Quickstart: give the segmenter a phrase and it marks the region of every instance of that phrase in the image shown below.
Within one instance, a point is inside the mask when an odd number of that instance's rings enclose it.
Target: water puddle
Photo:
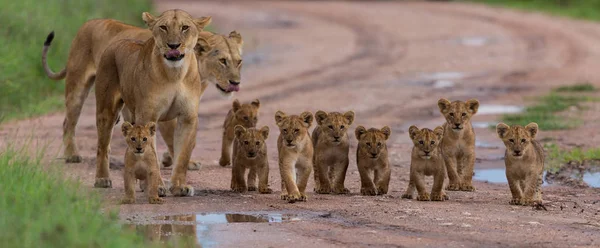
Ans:
[[[497,125],[497,123],[487,122],[473,122],[471,123],[473,128],[484,129],[488,129]]]
[[[421,76],[423,77],[421,78],[432,80],[445,80],[458,79],[462,79],[466,77],[466,74],[461,72],[436,72],[438,73],[433,73]]]
[[[524,111],[524,107],[520,106],[502,105],[487,105],[483,104],[485,105],[480,105],[480,106],[478,110],[477,115],[486,115],[505,114],[519,113],[523,111]]]
[[[189,214],[183,215],[161,216],[152,219],[153,224],[125,224],[125,228],[134,230],[148,241],[174,245],[176,247],[218,247],[218,243],[214,238],[213,232],[221,225],[231,224],[236,225],[244,223],[278,223],[301,220],[296,215],[273,213],[256,213],[252,214],[230,213],[203,213],[201,214]],[[220,233],[214,235],[223,235],[220,229]]]
[[[450,88],[454,86],[455,84],[455,82],[448,80],[437,80],[432,84],[433,88],[439,89],[446,88]]]
[[[458,39],[458,43],[465,46],[478,47],[484,46],[494,42],[495,41],[491,38],[487,37],[480,37],[475,36],[471,37],[465,37]]]
[[[563,184],[569,186],[581,186],[582,183],[587,186],[596,188],[600,187],[600,171],[595,172],[593,171],[587,171],[581,174],[577,173],[573,173],[567,178],[554,178],[550,181],[548,180],[550,175],[545,170],[543,175],[544,181],[542,186],[547,186],[552,183],[556,183]],[[504,168],[488,168],[484,169],[476,169],[475,172],[474,179],[480,181],[486,181],[490,183],[499,183],[508,184]]]
[[[496,144],[484,141],[476,140],[475,145],[477,148],[492,149],[498,149],[500,148],[502,144],[500,143]]]

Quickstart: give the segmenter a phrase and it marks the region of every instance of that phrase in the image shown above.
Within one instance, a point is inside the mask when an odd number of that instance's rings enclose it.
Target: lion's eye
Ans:
[[[299,129],[295,129],[294,132],[294,133],[298,133],[299,131]]]
[[[344,125],[341,125],[340,128],[341,129],[343,130],[345,127]]]
[[[371,147],[371,143],[367,142],[366,145],[369,147]]]
[[[260,145],[260,142],[258,141],[257,140],[256,145]]]
[[[257,117],[252,118],[256,121],[257,119]]]
[[[463,117],[467,115],[466,113],[462,113],[462,115]]]
[[[240,60],[237,65],[237,66],[241,66],[242,64],[242,60]]]
[[[287,129],[283,129],[283,132],[286,133],[287,133]]]
[[[163,25],[162,25],[158,27],[160,28],[160,29],[164,31],[167,31],[167,27]]]
[[[135,137],[132,137],[131,139],[132,141],[136,141]]]
[[[250,119],[246,116],[242,118],[245,120],[249,120]]]
[[[249,143],[249,141],[244,141],[244,144],[248,145]]]
[[[522,139],[521,142],[524,143],[527,141],[524,139]]]
[[[431,145],[434,145],[435,143],[435,141],[431,141]]]
[[[454,115],[454,113],[449,113],[449,114],[452,118]]]
[[[514,139],[509,139],[509,142],[514,143]]]
[[[378,142],[377,145],[377,147],[381,147],[382,145],[382,143]]]
[[[422,145],[425,143],[423,142],[425,141],[421,140],[418,142]]]
[[[181,29],[183,30],[181,31],[187,31],[189,28],[189,26],[185,25],[184,26],[183,25]]]
[[[147,138],[145,137],[144,136],[143,141],[147,141]]]
[[[331,125],[328,126],[328,127],[333,130],[335,128]]]
[[[223,59],[218,60],[221,62],[219,63],[221,63],[226,66],[227,66],[227,60],[223,58]]]

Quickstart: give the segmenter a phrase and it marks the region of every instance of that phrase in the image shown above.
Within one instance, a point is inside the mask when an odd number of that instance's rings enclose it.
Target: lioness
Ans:
[[[248,104],[242,104],[237,100],[233,100],[232,109],[228,112],[223,125],[222,148],[221,157],[219,161],[219,164],[224,167],[231,163],[231,151],[233,142],[235,137],[234,132],[234,126],[240,125],[245,128],[251,128],[255,127],[257,122],[258,116],[258,111],[260,107],[260,101],[257,99]]]
[[[499,123],[496,128],[497,133],[499,137],[504,143],[506,147],[505,157],[506,175],[512,195],[511,205],[529,205],[542,203],[542,193],[541,186],[543,182],[544,154],[542,146],[535,138],[538,132],[538,127],[537,123],[530,123],[524,127],[517,125],[509,126],[503,123]]]
[[[268,137],[269,129],[266,125],[259,130],[252,128],[245,128],[240,124],[235,127],[235,144],[233,150],[233,158],[232,171],[231,188],[233,191],[243,193],[247,191],[254,191],[258,190],[260,194],[269,194],[273,192],[268,186],[268,181],[269,167],[267,153],[267,147],[265,142]],[[248,177],[248,181],[244,180],[246,169],[249,169]],[[258,177],[258,189],[256,183],[257,175]]]
[[[124,183],[125,193],[122,203],[127,204],[135,203],[135,192],[134,188],[136,179],[140,181],[140,188],[144,191],[148,189],[148,195],[149,203],[154,204],[160,204],[165,201],[158,196],[166,196],[166,190],[162,181],[156,181],[150,179],[157,179],[152,174],[160,174],[158,164],[155,164],[157,155],[153,147],[156,128],[155,122],[150,122],[145,125],[133,125],[127,121],[122,124],[122,132],[128,146],[125,155]],[[158,188],[157,192],[152,190]]]
[[[275,115],[275,121],[280,130],[280,134],[277,141],[279,160],[279,166],[282,183],[282,189],[281,198],[291,203],[298,201],[306,201],[307,197],[305,191],[307,183],[313,168],[312,160],[313,158],[313,146],[308,131],[313,121],[313,115],[309,112],[304,112],[299,115],[293,115],[287,116],[283,111],[277,111]]]
[[[198,34],[211,19],[205,17],[194,20],[187,12],[180,10],[168,10],[156,18],[148,13],[143,13],[143,19],[153,33],[153,37],[144,42],[133,40],[125,40],[115,41],[106,48],[100,60],[95,86],[96,102],[96,122],[98,133],[97,167],[95,187],[111,187],[109,176],[108,157],[112,130],[120,110],[125,106],[137,125],[152,122],[177,120],[174,139],[175,166],[171,180],[171,193],[175,196],[183,196],[193,194],[193,187],[185,185],[188,163],[196,141],[197,115],[199,103],[204,87],[201,85],[196,57],[193,51],[198,39]]]
[[[357,153],[357,166],[359,171],[361,182],[361,195],[380,195],[387,194],[390,180],[391,172],[389,164],[388,154],[386,142],[391,134],[391,129],[387,126],[385,126],[381,129],[371,128],[368,130],[362,126],[358,126],[355,130],[355,135],[358,140]],[[371,174],[374,174],[374,180],[371,178]]]
[[[449,199],[443,190],[443,185],[446,174],[446,170],[441,150],[439,146],[444,135],[444,131],[442,127],[437,127],[433,130],[425,128],[420,130],[414,125],[409,128],[409,135],[414,145],[411,156],[410,175],[409,184],[405,193],[402,198],[412,199],[415,188],[418,192],[417,201],[443,201]],[[423,183],[424,176],[433,176],[434,182],[431,192],[431,195],[426,191],[424,181]]]
[[[135,39],[145,41],[152,37],[152,32],[148,29],[127,25],[111,19],[95,19],[87,22],[80,28],[71,45],[66,67],[56,74],[51,70],[46,62],[47,53],[54,37],[54,32],[50,33],[45,41],[42,56],[42,63],[48,77],[54,80],[59,80],[66,77],[65,97],[66,115],[63,124],[63,135],[64,155],[67,163],[79,163],[82,159],[79,153],[74,139],[76,127],[83,104],[95,80],[96,72],[102,53],[106,47],[116,41],[123,39]],[[228,36],[215,34],[205,31],[199,33],[198,43],[195,48],[203,88],[207,88],[208,82],[214,83],[217,89],[226,96],[239,89],[241,63],[241,57],[243,41],[241,35],[233,30]],[[163,138],[168,145],[170,153],[173,153],[173,130],[175,122],[169,124],[163,123],[158,123]],[[167,167],[172,164],[171,155],[167,153],[163,162]],[[189,167],[191,169],[199,169],[199,163],[191,161]],[[129,117],[126,109],[123,116]],[[210,22],[208,18],[206,25]]]
[[[443,98],[438,101],[438,106],[446,121],[443,126],[444,128],[444,137],[442,141],[441,147],[447,170],[447,174],[450,181],[445,190],[456,191],[475,191],[475,187],[471,184],[474,171],[475,155],[475,134],[470,121],[471,117],[477,113],[479,103],[476,99],[472,99],[465,102],[459,101],[450,102],[449,100]]]
[[[348,189],[344,187],[344,183],[347,169],[349,164],[349,141],[347,133],[348,128],[354,122],[354,111],[348,111],[343,114],[336,112],[329,113],[319,110],[315,115],[318,126],[313,130],[312,137],[314,152],[313,164],[314,168],[315,192],[321,194],[328,194],[332,192],[336,194],[342,194],[349,193]]]

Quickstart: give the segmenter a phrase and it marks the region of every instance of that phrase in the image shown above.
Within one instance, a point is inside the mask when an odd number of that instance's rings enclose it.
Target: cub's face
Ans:
[[[167,10],[156,18],[147,12],[142,15],[143,19],[153,34],[156,48],[163,57],[166,64],[171,67],[178,67],[183,64],[181,60],[189,53],[193,53],[198,39],[198,33],[207,25],[211,22],[211,17],[204,17],[196,19],[192,18],[188,13],[182,10]]]
[[[240,125],[237,125],[234,130],[235,130],[235,136],[239,145],[237,146],[242,149],[239,152],[243,153],[247,158],[251,159],[255,159],[261,151],[265,150],[265,141],[268,137],[269,131],[269,127],[265,126],[258,130],[254,128],[249,128],[247,129]]]
[[[414,145],[418,150],[418,156],[424,159],[430,159],[432,154],[439,145],[443,137],[444,132],[443,128],[438,126],[433,130],[426,128],[420,130],[415,126],[411,126],[409,129],[409,135]]]
[[[529,123],[527,126],[523,127],[519,125],[507,126],[509,125],[503,123],[499,123],[496,128],[496,131],[499,137],[504,143],[507,150],[507,155],[517,159],[522,158],[524,153],[532,147],[531,143],[533,139],[534,139],[538,132],[538,127],[537,123]]]
[[[386,141],[387,141],[391,134],[391,129],[387,126],[385,126],[381,129],[371,128],[367,130],[364,126],[358,126],[355,131],[355,135],[358,140],[358,153],[366,158],[377,159],[379,158],[381,154],[387,151]]]
[[[260,104],[260,101],[257,99],[253,101],[249,104],[242,104],[236,99],[233,103],[233,109],[236,120],[245,128],[256,127],[256,126]]]
[[[323,135],[321,137],[325,139],[330,143],[336,145],[340,144],[343,139],[347,137],[347,131],[349,127],[353,122],[354,118],[354,111],[349,111],[343,114],[337,112],[333,112],[327,113],[323,111],[317,111],[315,116],[318,124],[320,127]]]
[[[453,131],[458,132],[462,131],[465,125],[470,121],[471,117],[477,113],[479,105],[479,103],[476,99],[472,99],[465,102],[459,101],[450,102],[449,100],[443,98],[438,101],[438,106],[442,115],[443,115]]]
[[[296,115],[287,116],[283,111],[277,111],[275,115],[275,120],[280,130],[280,135],[282,139],[283,145],[288,148],[292,149],[298,146],[304,139],[304,138],[309,136],[308,131],[313,121],[313,117],[312,113],[308,112],[304,112],[298,116]]]
[[[126,139],[127,144],[130,151],[137,155],[143,155],[147,149],[148,149],[152,146],[156,129],[156,126],[154,122],[150,122],[145,125],[138,125],[140,124],[133,125],[128,122],[124,122],[122,125],[122,132]]]
[[[197,54],[199,58],[204,60],[204,65],[210,80],[223,95],[228,96],[232,95],[232,93],[240,90],[241,82],[242,54],[243,38],[237,31],[232,31],[228,36],[213,34],[209,32],[200,32],[198,43],[195,48]]]

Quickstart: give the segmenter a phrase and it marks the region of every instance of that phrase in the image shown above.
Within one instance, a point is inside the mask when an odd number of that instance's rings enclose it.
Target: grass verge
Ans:
[[[571,107],[575,107],[578,109],[583,109],[582,102],[598,101],[598,98],[580,94],[584,92],[591,92],[596,91],[595,86],[588,84],[580,84],[576,85],[561,87],[554,90],[548,95],[538,98],[535,104],[526,108],[524,112],[515,114],[509,114],[502,116],[501,120],[510,125],[520,125],[524,126],[531,122],[536,122],[542,130],[557,130],[574,128],[582,124],[582,120],[575,118],[565,118],[559,115],[559,112],[567,110]]]
[[[138,236],[134,232],[125,230],[117,222],[117,213],[101,214],[101,202],[99,196],[84,191],[78,183],[70,180],[65,180],[57,169],[53,168],[45,170],[40,161],[41,156],[30,158],[23,155],[23,151],[8,149],[0,153],[0,191],[2,195],[0,202],[0,243],[4,247],[140,247],[148,245]]]
[[[557,15],[580,19],[600,21],[600,0],[466,0],[466,1],[483,3],[493,5],[519,9],[530,11],[539,11]]]
[[[3,59],[0,60],[0,122],[17,118],[24,118],[60,109],[63,105],[62,96],[65,84],[61,81],[52,81],[45,76],[41,63],[41,54],[43,42],[50,31],[54,30],[57,34],[48,55],[48,63],[55,71],[59,71],[65,66],[71,42],[80,26],[87,20],[97,18],[112,18],[136,25],[142,26],[141,12],[151,11],[151,0],[106,0],[102,1],[92,0],[22,0],[18,1],[0,0],[0,45],[0,53]]]
[[[593,148],[585,150],[580,148],[575,148],[571,150],[565,150],[560,148],[555,144],[546,144],[545,148],[547,151],[547,156],[546,160],[547,164],[545,169],[550,172],[555,173],[565,164],[575,163],[579,165],[583,164],[585,162],[600,161],[600,148]],[[588,163],[591,164],[598,164],[596,163]]]

